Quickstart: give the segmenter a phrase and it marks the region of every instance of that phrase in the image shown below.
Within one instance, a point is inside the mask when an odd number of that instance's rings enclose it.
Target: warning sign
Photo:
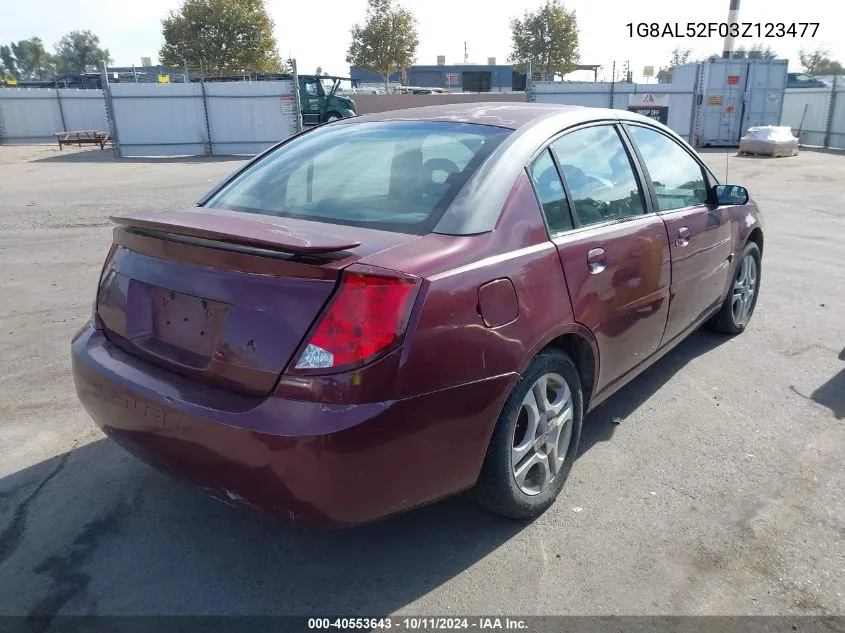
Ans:
[[[739,85],[740,81],[740,76],[738,75],[728,75],[727,78],[727,84],[730,85]]]
[[[647,93],[643,94],[633,94],[629,96],[628,111],[634,112],[656,120],[664,124],[668,124],[669,94],[664,94]]]
[[[629,97],[629,106],[634,105],[632,106],[664,107],[668,107],[669,103],[669,94],[643,93],[645,94],[631,94]]]
[[[723,102],[722,95],[709,95],[708,98],[708,106],[721,106]]]

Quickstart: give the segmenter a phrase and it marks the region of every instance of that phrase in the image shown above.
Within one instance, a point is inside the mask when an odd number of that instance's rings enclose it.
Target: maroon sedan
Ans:
[[[730,335],[742,332],[751,318],[760,286],[763,233],[757,208],[743,187],[722,185],[681,137],[651,119],[623,111],[530,104],[485,103],[428,107],[342,119],[291,138],[250,161],[187,211],[118,216],[113,245],[102,269],[92,319],[72,341],[73,371],[79,398],[102,430],[142,459],[227,501],[306,523],[345,525],[362,523],[467,490],[483,505],[510,518],[534,517],[555,502],[576,456],[583,416],[703,324]]]

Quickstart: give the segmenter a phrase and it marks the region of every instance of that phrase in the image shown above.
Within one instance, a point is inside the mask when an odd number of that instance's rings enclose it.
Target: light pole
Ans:
[[[730,0],[728,20],[728,24],[729,26],[727,36],[725,37],[722,55],[723,59],[729,59],[732,57],[734,42],[734,38],[731,34],[731,30],[730,25],[737,22],[740,3],[740,0]]]

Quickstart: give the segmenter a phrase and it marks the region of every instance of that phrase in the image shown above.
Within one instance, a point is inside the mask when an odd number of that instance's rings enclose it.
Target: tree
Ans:
[[[578,49],[579,43],[577,22],[574,10],[567,11],[559,0],[545,0],[544,4],[534,12],[525,11],[522,18],[513,18],[510,22],[512,34],[512,52],[508,60],[519,68],[524,68],[524,62],[531,61],[533,72],[538,72],[545,77],[552,76],[556,73],[564,74],[575,70],[579,57]]]
[[[416,27],[416,21],[412,12],[396,4],[391,0],[369,0],[364,25],[356,24],[351,28],[351,39],[346,58],[347,63],[378,73],[382,78],[387,92],[390,76],[413,63],[419,42]]]
[[[691,62],[690,60],[692,53],[692,49],[681,49],[680,47],[676,47],[672,52],[668,65],[661,67],[657,74],[658,83],[662,83],[663,84],[672,82],[672,72],[675,67]]]
[[[87,30],[73,31],[63,36],[55,47],[55,66],[57,72],[84,71],[86,66],[99,66],[102,60],[107,64],[112,61],[109,50],[101,48],[99,37]]]
[[[177,67],[185,65],[200,72],[221,75],[244,74],[254,72],[282,72],[287,70],[280,60],[273,31],[274,24],[268,14],[263,0],[187,0],[180,8],[171,12],[162,22],[164,43],[159,52],[161,64]]]
[[[741,46],[734,50],[732,57],[734,59],[747,59],[751,60],[756,59],[771,60],[777,58],[777,55],[770,47],[758,44],[753,46],[748,50]]]
[[[17,62],[11,50],[11,46],[0,45],[0,76],[4,79],[20,79],[20,74],[17,66]]]
[[[7,46],[0,45],[0,59],[2,63],[3,70],[12,77],[19,80],[43,80],[54,76],[54,62],[52,56],[46,51],[40,38],[34,37],[29,39],[11,43]]]
[[[841,63],[831,59],[829,50],[823,47],[820,47],[812,52],[808,52],[802,49],[799,54],[800,61],[805,72],[810,75],[828,75],[845,74],[845,69]]]

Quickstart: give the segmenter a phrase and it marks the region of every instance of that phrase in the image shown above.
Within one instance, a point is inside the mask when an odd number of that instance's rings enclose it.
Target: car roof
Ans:
[[[359,115],[349,120],[363,123],[370,121],[451,121],[461,123],[475,123],[485,125],[492,125],[516,130],[544,117],[565,112],[572,114],[574,119],[583,112],[585,119],[597,116],[599,108],[589,108],[582,106],[561,105],[553,103],[529,103],[488,101],[473,103],[450,103]],[[610,118],[616,118],[615,114]]]
[[[561,104],[518,102],[491,102],[454,103],[408,108],[361,115],[345,120],[345,122],[406,121],[448,121],[491,125],[516,130],[551,116],[565,118],[568,125],[594,120],[598,118],[611,119],[626,118],[637,119],[638,115],[620,110]]]

